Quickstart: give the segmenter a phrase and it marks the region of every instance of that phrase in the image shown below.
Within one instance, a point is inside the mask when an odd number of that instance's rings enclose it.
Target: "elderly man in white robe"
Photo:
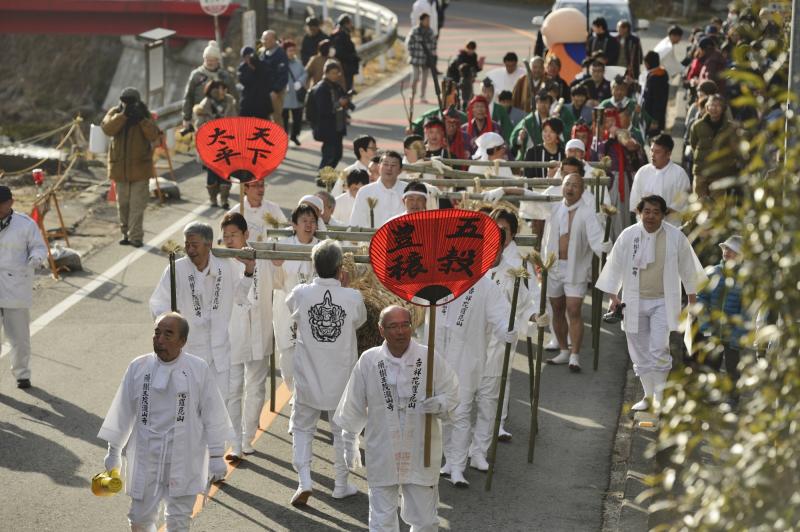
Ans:
[[[223,399],[216,385],[216,377],[206,362],[184,350],[190,330],[189,323],[178,313],[169,312],[159,316],[154,323],[153,352],[135,358],[128,367],[97,437],[108,442],[108,452],[104,461],[106,471],[122,467],[122,451],[125,450],[124,478],[126,493],[132,498],[128,518],[132,532],[155,532],[161,501],[166,505],[166,528],[168,532],[187,531],[197,495],[207,489],[209,481],[220,481],[225,478],[227,467],[223,457],[225,441],[233,435]]]
[[[284,271],[267,260],[257,259],[246,303],[235,303],[232,309],[229,330],[231,344],[231,365],[227,406],[236,435],[232,442],[230,451],[225,458],[235,462],[245,455],[254,454],[252,443],[258,428],[261,411],[265,401],[266,381],[269,371],[268,361],[273,349],[273,327],[272,322],[273,288],[282,286]],[[222,237],[225,247],[232,249],[241,249],[245,247],[250,236],[246,220],[239,212],[227,213],[221,223]],[[244,266],[236,263],[240,276],[244,278]]]
[[[580,372],[580,351],[583,334],[583,322],[581,310],[589,279],[593,252],[599,256],[610,249],[610,242],[604,242],[604,230],[595,211],[594,200],[585,195],[583,178],[578,174],[571,174],[565,177],[562,187],[563,201],[553,205],[542,245],[545,255],[555,254],[558,260],[550,271],[547,293],[553,312],[552,321],[560,352],[557,356],[547,360],[548,364],[562,365],[567,363],[571,372]]]
[[[458,487],[468,487],[469,483],[464,476],[471,440],[473,406],[478,399],[479,384],[485,368],[490,334],[495,336],[500,342],[516,345],[518,334],[516,330],[508,331],[511,304],[503,295],[500,289],[487,273],[467,291],[449,303],[437,307],[436,332],[435,339],[436,351],[441,354],[457,372],[459,383],[459,402],[450,419],[443,423],[445,463],[441,470],[441,474],[450,478],[451,483]],[[494,266],[500,263],[503,254],[499,252]]]
[[[236,204],[228,213],[242,212],[248,224],[249,238],[260,243],[267,239],[265,231],[271,226],[286,224],[287,219],[279,206],[274,202],[264,199],[266,184],[264,179],[244,183],[244,205],[243,210],[240,204]]]
[[[503,361],[506,343],[499,340],[495,335],[489,338],[486,361],[476,395],[476,419],[469,454],[471,467],[480,471],[488,471],[488,463],[486,457],[492,438],[501,383]],[[491,214],[504,234],[504,247],[500,263],[489,271],[489,276],[499,288],[510,309],[516,276],[511,271],[523,267],[523,260],[519,249],[513,239],[518,230],[519,220],[512,211],[498,209]],[[527,334],[526,323],[535,313],[539,300],[539,288],[534,270],[530,263],[524,264],[530,278],[520,280],[515,322],[521,335]],[[507,380],[498,439],[502,441],[511,441],[512,434],[506,430],[505,424],[508,409],[512,368],[509,364]]]
[[[357,193],[349,222],[349,226],[360,227],[370,227],[377,228],[396,215],[403,212],[402,194],[406,184],[398,179],[402,166],[402,157],[399,153],[390,150],[383,153],[381,157],[380,168],[380,176],[378,180],[362,187]],[[371,202],[374,207],[369,207]]]
[[[630,194],[630,200],[631,212],[638,214],[636,209],[642,197],[652,195],[657,195],[665,199],[668,208],[665,221],[676,227],[680,227],[682,222],[682,216],[688,208],[688,200],[691,193],[691,185],[687,174],[681,166],[671,161],[671,155],[674,145],[672,137],[666,133],[656,136],[653,140],[651,146],[651,163],[641,167],[635,175]]]
[[[289,431],[292,435],[293,465],[299,477],[299,485],[291,501],[292,506],[305,506],[312,493],[311,468],[313,439],[320,413],[327,411],[333,437],[335,481],[332,497],[340,499],[355,495],[358,488],[348,483],[349,470],[344,456],[354,457],[358,452],[354,433],[344,433],[333,419],[335,411],[358,357],[356,330],[366,321],[367,313],[361,292],[341,285],[343,255],[340,245],[334,240],[325,240],[315,245],[310,255],[317,275],[311,283],[296,286],[286,300],[297,335],[294,357],[295,397],[291,411]]]
[[[187,351],[203,359],[210,367],[223,398],[227,401],[228,397],[231,360],[230,355],[231,346],[228,328],[234,303],[246,304],[256,262],[249,259],[220,259],[212,256],[213,230],[209,225],[193,221],[184,228],[184,245],[187,256],[175,261],[176,304],[192,328],[186,344]],[[170,273],[168,265],[150,299],[150,310],[154,317],[171,310]],[[244,274],[240,275],[237,261],[245,265]]]
[[[678,229],[663,221],[668,209],[666,201],[661,196],[651,195],[640,199],[637,209],[641,222],[627,228],[620,234],[596,283],[596,287],[610,295],[610,310],[614,310],[624,302],[623,328],[626,334],[628,349],[635,372],[642,382],[645,397],[631,408],[636,411],[645,410],[661,402],[663,391],[672,363],[669,347],[669,332],[678,330],[681,310],[681,282],[686,293],[689,304],[695,304],[698,287],[707,277],[686,236]]]
[[[4,331],[10,345],[10,356],[12,373],[20,389],[31,388],[31,375],[30,362],[31,354],[30,331],[30,308],[32,304],[33,281],[35,269],[41,266],[49,254],[36,222],[26,215],[12,210],[14,201],[10,188],[0,185],[0,353],[2,349],[2,335]]]
[[[399,531],[397,512],[399,503],[401,518],[416,532],[432,532],[438,530],[438,468],[442,455],[440,420],[447,418],[456,406],[458,395],[458,381],[449,363],[437,353],[434,357],[433,374],[433,394],[427,398],[425,391],[428,370],[427,347],[412,340],[412,321],[409,311],[399,306],[390,306],[382,310],[379,319],[379,331],[384,340],[382,345],[365,351],[354,367],[333,419],[346,432],[357,434],[366,427],[365,438],[367,477],[369,488],[369,531]],[[425,414],[432,414],[430,467],[424,467],[424,453]]]
[[[290,390],[294,389],[293,370],[293,355],[295,347],[296,333],[293,327],[289,309],[286,304],[286,297],[295,286],[310,282],[314,276],[314,270],[311,262],[302,260],[273,261],[273,264],[281,269],[283,282],[280,288],[276,287],[273,303],[273,316],[275,344],[279,354],[278,361],[283,381]],[[311,205],[303,204],[296,207],[292,213],[291,218],[294,234],[290,236],[279,239],[278,243],[309,245],[317,244],[318,240],[315,236],[317,228],[318,216],[315,209]]]

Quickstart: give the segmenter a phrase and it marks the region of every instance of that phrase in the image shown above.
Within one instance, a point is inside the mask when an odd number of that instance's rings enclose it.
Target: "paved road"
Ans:
[[[180,239],[180,228],[191,219],[205,220],[216,225],[222,212],[205,207],[204,178],[188,157],[179,157],[183,201],[149,209],[146,219],[146,246],[136,252],[117,246],[113,228],[101,249],[84,261],[85,272],[69,276],[59,282],[47,282],[36,292],[33,310],[33,388],[25,393],[16,389],[4,358],[0,381],[0,517],[4,530],[100,531],[124,529],[127,497],[95,498],[89,491],[89,478],[101,469],[105,449],[96,434],[125,368],[131,358],[150,350],[151,321],[146,303],[166,261],[159,248],[165,239]],[[452,530],[596,530],[600,527],[604,492],[607,486],[612,442],[621,403],[627,356],[618,330],[603,330],[601,370],[572,376],[564,368],[544,369],[537,456],[532,466],[525,461],[528,417],[527,364],[523,354],[514,357],[509,427],[515,434],[513,442],[500,448],[493,492],[483,492],[483,475],[469,469],[470,490],[455,490],[446,482],[440,483],[442,528]],[[315,496],[309,509],[301,512],[287,505],[297,483],[291,465],[285,392],[279,395],[279,414],[264,413],[261,425],[268,429],[256,443],[257,453],[237,468],[196,519],[193,530],[364,530],[367,522],[366,481],[358,476],[359,496],[335,502],[330,495],[333,486],[328,424],[320,422],[314,465]],[[439,55],[446,59],[468,40],[475,39],[488,64],[497,64],[508,49],[525,56],[534,36],[528,26],[532,9],[460,2],[450,6]],[[402,108],[396,83],[375,95],[354,114],[350,136],[366,131],[377,137],[381,148],[399,148],[402,135]],[[305,137],[301,149],[292,149],[282,168],[271,179],[268,195],[289,209],[300,195],[317,190],[313,183],[320,145]],[[408,2],[385,2],[399,12],[402,26],[408,27]]]

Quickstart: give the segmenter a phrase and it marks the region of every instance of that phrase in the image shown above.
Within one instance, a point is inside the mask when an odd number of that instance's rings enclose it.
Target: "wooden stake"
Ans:
[[[485,489],[488,492],[491,488],[496,458],[497,446],[507,383],[507,375],[509,367],[512,344],[506,342],[501,379],[501,383],[495,417],[492,439],[488,454],[488,467]],[[516,309],[521,276],[517,274],[514,284],[508,328],[509,332],[514,330]]]
[[[272,348],[269,361],[270,369],[270,412],[275,412],[276,410],[275,406],[276,398],[276,356],[275,349],[276,351],[275,333],[273,329]]]
[[[174,251],[169,253],[169,264],[170,286],[170,292],[171,310],[174,312],[178,312],[176,290],[176,277],[175,260],[176,256]]]
[[[426,398],[433,397],[434,358],[435,346],[436,310],[435,305],[429,305],[429,321],[428,344],[426,374]],[[425,421],[424,444],[424,467],[431,467],[431,444],[432,418],[432,414],[425,414]]]
[[[535,438],[538,433],[538,408],[540,391],[541,373],[543,353],[544,335],[544,327],[538,327],[537,336],[537,346],[533,401],[531,411],[529,442],[528,453],[528,464],[533,462],[535,447]],[[543,315],[546,311],[548,269],[542,267],[541,274],[542,278],[540,299],[539,316]]]

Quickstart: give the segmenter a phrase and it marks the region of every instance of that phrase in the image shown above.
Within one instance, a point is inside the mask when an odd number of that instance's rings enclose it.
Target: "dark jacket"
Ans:
[[[340,26],[333,32],[330,38],[331,42],[331,47],[335,49],[335,56],[342,65],[345,76],[351,76],[359,73],[359,63],[360,59],[356,51],[355,46],[352,41],[349,32],[344,28]]]
[[[128,117],[120,105],[109,110],[102,121],[101,126],[104,133],[110,137],[110,147],[108,157],[108,178],[117,182],[142,181],[154,176],[153,155],[153,149],[152,144],[160,137],[160,131],[148,113],[146,117],[137,121]]]
[[[701,331],[706,332],[716,331],[723,343],[732,347],[740,347],[740,340],[746,331],[742,326],[736,326],[728,324],[724,327],[720,327],[716,321],[712,319],[711,312],[715,310],[721,310],[729,319],[736,316],[746,319],[746,314],[742,304],[742,288],[733,277],[734,284],[730,287],[726,286],[723,264],[719,264],[707,270],[711,281],[708,286],[697,295],[698,302],[704,306],[704,317],[709,321],[704,321],[701,326]]]
[[[220,66],[216,71],[210,71],[202,65],[191,71],[185,90],[182,111],[182,116],[183,120],[188,121],[192,120],[194,106],[200,103],[204,96],[205,85],[210,81],[215,80],[222,81],[226,86],[228,93],[236,99],[238,99],[238,93],[235,82],[232,75],[228,73],[229,72]]]
[[[737,140],[735,127],[723,112],[719,127],[714,129],[710,117],[707,113],[693,124],[690,134],[690,143],[693,155],[693,168],[695,192],[702,197],[709,196],[709,185],[718,178],[734,176],[738,173],[738,162],[735,151]]]
[[[591,55],[594,51],[603,51],[608,59],[607,65],[616,65],[618,61],[620,46],[618,41],[608,33],[604,33],[601,37],[594,34],[587,40],[586,51],[587,49],[587,55]]]
[[[309,96],[313,96],[316,107],[316,119],[313,125],[313,138],[321,142],[335,142],[346,134],[346,109],[342,108],[339,101],[344,95],[344,91],[340,85],[324,78],[313,87]]]
[[[616,63],[617,65],[626,67],[626,72],[632,76],[634,80],[638,80],[643,59],[643,53],[640,39],[636,35],[630,34],[626,37],[624,45],[619,45],[620,51]],[[625,64],[620,64],[623,57],[623,50],[627,60]],[[619,44],[619,36],[616,39]]]
[[[643,111],[652,119],[648,125],[648,130],[655,131],[660,131],[664,130],[666,122],[666,112],[669,95],[669,77],[666,71],[662,67],[658,67],[648,72],[643,93]]]
[[[249,116],[267,119],[273,110],[269,95],[271,83],[267,67],[257,56],[252,56],[253,69],[244,61],[238,66],[238,79],[242,86],[240,105],[240,116]]]
[[[462,63],[468,64],[473,72],[473,75],[477,74],[481,69],[478,62],[477,54],[471,54],[462,49],[459,52],[456,58],[448,67],[447,76],[457,82],[460,80],[459,67]]]
[[[288,81],[288,57],[281,46],[277,45],[270,54],[266,54],[263,50],[260,56],[261,61],[266,65],[269,81],[269,92],[280,92],[286,89]]]
[[[317,52],[319,42],[329,38],[329,36],[320,30],[315,37],[309,34],[305,34],[301,43],[301,48],[300,52],[301,60],[304,66],[308,63],[309,59],[314,56]]]

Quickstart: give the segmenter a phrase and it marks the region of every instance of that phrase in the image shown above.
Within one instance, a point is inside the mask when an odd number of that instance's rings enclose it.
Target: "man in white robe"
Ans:
[[[349,222],[349,226],[360,227],[372,227],[377,228],[396,215],[403,212],[402,194],[406,184],[398,179],[402,166],[402,156],[394,151],[385,151],[381,157],[379,180],[362,187],[357,193]],[[377,202],[371,210],[369,201]]]
[[[244,202],[243,214],[247,222],[251,239],[258,242],[267,241],[266,229],[274,227],[276,222],[281,226],[287,223],[287,219],[280,207],[275,203],[265,199],[265,179],[247,182],[243,185],[245,197]],[[240,204],[236,204],[228,213],[242,212],[242,208]]]
[[[235,303],[232,309],[229,330],[231,345],[231,365],[227,406],[237,436],[232,442],[232,448],[226,458],[235,461],[254,452],[251,442],[255,437],[266,395],[266,381],[269,371],[269,358],[273,350],[273,326],[272,322],[273,288],[282,286],[283,270],[275,266],[268,260],[257,259],[246,303]],[[249,230],[245,218],[238,212],[226,214],[221,223],[222,236],[225,247],[232,249],[241,249],[245,247],[249,238]],[[244,265],[234,263],[240,276],[244,278]]]
[[[630,200],[631,212],[636,213],[636,207],[643,196],[657,195],[665,199],[668,209],[665,221],[676,227],[680,227],[682,222],[682,216],[688,208],[688,200],[691,193],[691,185],[687,174],[681,166],[671,161],[671,155],[674,145],[672,137],[668,134],[661,134],[654,138],[651,147],[651,163],[641,167],[635,175],[630,194]]]
[[[0,185],[0,352],[2,348],[2,335],[4,331],[10,345],[11,370],[19,388],[26,389],[31,387],[31,377],[30,360],[31,355],[30,338],[30,313],[35,269],[41,266],[49,254],[36,222],[26,215],[12,210],[14,201],[10,188]]]
[[[228,399],[230,366],[230,341],[228,328],[234,303],[246,304],[255,266],[255,260],[236,259],[245,265],[244,276],[240,275],[234,260],[216,258],[210,252],[213,242],[213,230],[208,224],[193,222],[184,227],[185,251],[187,256],[175,261],[176,297],[177,307],[190,324],[191,329],[186,346],[187,351],[205,360],[216,379],[217,385],[224,400]],[[150,310],[154,317],[171,310],[169,265],[167,266],[150,299]]]
[[[345,183],[344,192],[335,196],[336,204],[334,211],[334,217],[343,221],[345,226],[349,222],[352,212],[352,210],[358,190],[370,182],[368,170],[356,169],[349,172],[345,177]],[[340,179],[337,183],[341,182]]]
[[[502,372],[506,343],[501,341],[495,336],[490,336],[487,351],[487,357],[476,395],[476,420],[469,452],[470,466],[481,471],[489,470],[486,457],[492,438],[501,384]],[[489,271],[489,276],[499,288],[510,309],[516,277],[509,272],[523,267],[523,260],[519,249],[513,239],[518,230],[519,223],[515,214],[506,210],[495,210],[492,215],[505,235],[501,262]],[[530,278],[520,280],[515,322],[515,329],[523,336],[527,334],[527,321],[534,314],[539,302],[539,288],[535,273],[530,263],[524,263]],[[499,433],[499,441],[510,441],[512,436],[505,428],[509,402],[512,366],[509,365]]]
[[[478,386],[486,364],[489,334],[493,334],[502,344],[509,342],[516,345],[517,335],[516,330],[508,331],[508,321],[510,314],[510,304],[503,296],[495,282],[486,274],[466,292],[447,304],[437,307],[436,332],[435,338],[436,350],[455,368],[459,382],[459,403],[450,419],[443,423],[445,464],[440,471],[457,487],[468,487],[469,483],[464,476],[471,439],[473,405],[477,398]],[[498,253],[497,264],[502,256]]]
[[[433,396],[426,397],[425,389],[427,377],[427,347],[412,340],[411,314],[401,306],[389,306],[382,311],[379,320],[379,331],[385,341],[382,345],[365,351],[354,367],[333,419],[346,432],[357,434],[366,427],[365,438],[367,477],[369,488],[369,530],[374,531],[399,531],[397,512],[399,501],[401,518],[416,532],[432,532],[438,530],[438,468],[442,455],[440,420],[448,417],[457,404],[458,382],[452,369],[445,359],[435,353],[433,373]],[[434,415],[431,430],[431,467],[424,467],[423,447],[425,427],[425,414]]]
[[[551,215],[546,227],[542,247],[546,257],[553,253],[558,259],[549,273],[547,293],[553,312],[553,327],[560,349],[559,355],[547,360],[547,364],[568,364],[571,372],[581,371],[579,354],[583,335],[582,305],[590,275],[593,252],[599,256],[610,249],[610,243],[604,243],[604,231],[595,212],[594,198],[585,195],[583,178],[578,174],[569,174],[562,184],[563,201],[552,206]]]
[[[128,367],[97,437],[108,442],[108,452],[104,461],[106,471],[122,467],[121,455],[124,448],[126,458],[123,470],[126,492],[132,499],[128,518],[132,532],[155,532],[160,502],[166,503],[166,530],[170,532],[187,531],[197,495],[207,489],[208,481],[222,481],[227,473],[227,467],[222,456],[226,439],[232,437],[232,428],[213,373],[205,361],[184,351],[190,325],[180,314],[169,312],[156,318],[153,339],[153,352],[134,359]]]
[[[375,157],[378,151],[376,140],[371,135],[360,135],[353,140],[353,151],[356,158],[355,162],[345,168],[342,172],[342,177],[335,182],[330,191],[330,192],[337,200],[337,206],[340,195],[348,191],[347,178],[352,171],[359,170],[364,170],[369,176],[369,164],[372,158]],[[349,215],[345,217],[336,214],[337,218],[349,220]],[[352,203],[347,208],[352,209]]]
[[[293,465],[299,476],[299,485],[291,501],[292,506],[305,506],[312,493],[311,468],[313,439],[320,413],[327,411],[333,437],[334,452],[335,485],[332,496],[338,500],[357,494],[357,488],[348,483],[348,469],[344,456],[358,453],[355,434],[343,432],[332,418],[347,383],[350,373],[358,358],[356,330],[366,321],[367,311],[359,291],[341,285],[343,255],[339,244],[332,240],[325,240],[315,245],[311,252],[312,262],[317,275],[310,284],[296,285],[286,300],[297,335],[294,357],[295,396],[292,406],[289,431],[293,439]]]
[[[623,328],[626,334],[628,349],[636,375],[640,377],[646,397],[632,406],[633,410],[647,410],[651,405],[660,403],[663,391],[672,363],[669,347],[669,332],[678,330],[681,310],[681,282],[686,293],[689,304],[695,304],[698,286],[707,276],[685,235],[678,229],[663,221],[667,211],[666,201],[658,195],[642,197],[638,206],[640,222],[624,230],[616,241],[596,284],[597,288],[609,294],[611,300],[610,311],[624,302]],[[617,297],[622,288],[622,298]]]

